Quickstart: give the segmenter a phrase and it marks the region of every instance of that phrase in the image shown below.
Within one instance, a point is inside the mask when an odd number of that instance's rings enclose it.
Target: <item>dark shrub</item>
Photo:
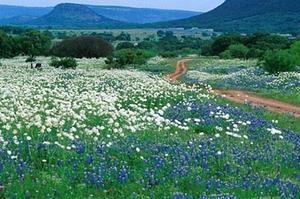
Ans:
[[[67,69],[75,69],[77,67],[77,63],[75,59],[74,58],[70,58],[70,57],[58,59],[58,58],[53,57],[51,60],[50,64],[49,65],[54,67],[57,68],[62,67],[60,68]]]
[[[53,47],[52,51],[53,55],[60,57],[67,57],[82,58],[84,57],[89,58],[93,58],[106,57],[112,54],[113,48],[111,44],[104,40],[98,37],[87,36],[83,36],[81,37],[77,37],[64,40]]]
[[[265,56],[264,58],[263,65],[264,69],[270,73],[274,74],[275,73],[282,72],[291,71],[296,67],[297,63],[297,57],[292,54],[289,50],[279,50],[275,51],[268,51]]]
[[[230,45],[235,44],[242,43],[243,37],[239,35],[235,34],[229,34],[227,35],[223,35],[216,38],[212,44],[211,49],[212,55],[218,55],[226,50],[227,50]]]

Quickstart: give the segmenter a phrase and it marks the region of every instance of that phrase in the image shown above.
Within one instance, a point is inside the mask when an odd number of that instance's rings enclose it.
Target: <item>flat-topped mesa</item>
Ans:
[[[31,25],[46,26],[50,26],[73,27],[87,27],[87,26],[91,27],[106,26],[104,25],[115,24],[120,23],[120,25],[124,23],[99,15],[87,6],[78,4],[66,3],[62,3],[64,4],[59,4],[56,6],[54,8],[50,13],[39,18],[31,22]]]

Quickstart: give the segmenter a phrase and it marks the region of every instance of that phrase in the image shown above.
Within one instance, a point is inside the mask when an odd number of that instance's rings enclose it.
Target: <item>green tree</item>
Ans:
[[[212,44],[211,51],[212,49],[212,55],[218,55],[226,50],[227,50],[230,45],[235,44],[243,43],[243,36],[235,34],[226,34],[228,35],[223,35],[216,38]]]
[[[296,57],[297,61],[297,65],[300,65],[300,41],[297,41],[293,44],[292,44],[291,48],[290,52],[291,50],[292,55]]]
[[[128,49],[133,48],[135,47],[133,43],[129,42],[122,42],[118,44],[116,48],[116,50]]]
[[[289,50],[277,50],[275,51],[267,51],[266,55],[264,57],[263,66],[265,70],[272,74],[282,72],[291,71],[296,67],[297,63],[297,57],[293,55],[291,51]]]
[[[162,30],[158,30],[157,32],[157,36],[160,37],[161,37],[165,36],[165,32]]]
[[[230,50],[225,50],[224,52],[220,53],[219,57],[223,59],[232,59],[233,58],[231,54]]]
[[[123,41],[131,41],[131,35],[129,33],[121,32],[116,38],[116,40]]]
[[[0,57],[9,57],[11,53],[10,54],[11,48],[9,44],[9,39],[6,33],[5,32],[0,30]]]
[[[19,37],[18,39],[20,51],[21,54],[29,55],[30,56],[47,55],[49,52],[51,45],[51,39],[47,36],[40,32],[36,31],[30,31],[21,35],[20,39]]]
[[[247,55],[249,51],[249,48],[242,44],[233,44],[228,47],[228,51],[230,52],[231,57],[236,58],[242,59],[246,59]]]

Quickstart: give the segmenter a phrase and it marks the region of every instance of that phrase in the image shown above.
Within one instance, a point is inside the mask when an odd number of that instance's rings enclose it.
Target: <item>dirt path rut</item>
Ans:
[[[187,70],[188,70],[187,66],[187,62],[191,60],[193,60],[188,58],[186,59],[185,59],[178,61],[176,65],[176,69],[173,73],[169,74],[165,77],[166,79],[172,82],[177,82],[179,78],[185,74],[186,74]]]
[[[255,106],[263,107],[270,111],[281,113],[290,114],[296,117],[300,117],[300,106],[293,105],[289,104],[279,101],[267,98],[260,97],[255,95],[254,93],[244,91],[232,90],[214,90],[215,93],[232,101],[239,103],[244,103],[246,102],[251,104]],[[174,83],[178,81],[178,79],[186,73],[188,69],[187,64],[188,61],[193,60],[188,58],[184,59],[177,62],[175,72],[172,73],[166,76],[166,79]]]

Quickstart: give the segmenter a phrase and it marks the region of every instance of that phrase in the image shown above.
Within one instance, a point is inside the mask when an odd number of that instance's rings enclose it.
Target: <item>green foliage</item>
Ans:
[[[296,41],[291,47],[290,53],[291,52],[294,57],[295,55],[295,57],[297,60],[297,65],[300,66],[300,41]]]
[[[270,73],[274,74],[275,73],[282,72],[291,71],[296,67],[297,63],[297,58],[288,50],[278,50],[276,51],[268,51],[265,56],[264,59],[263,65],[264,69]]]
[[[214,40],[210,45],[210,43],[203,47],[202,55],[209,55],[213,56],[218,55],[222,57],[232,58],[257,58],[262,59],[267,50],[285,49],[289,48],[291,42],[286,38],[281,36],[268,34],[269,33],[254,33],[254,34],[246,36],[239,35],[235,34],[230,34],[222,35],[214,39]]]
[[[219,57],[223,59],[232,59],[232,56],[230,50],[227,50],[225,51],[221,53],[220,53]]]
[[[201,47],[207,43],[208,42],[199,38],[183,36],[184,37],[179,38],[175,36],[173,32],[169,31],[165,32],[163,31],[159,31],[156,33],[160,35],[158,40],[152,39],[149,38],[139,43],[136,47],[136,48],[141,49],[155,51],[160,55],[164,57],[170,57],[170,58],[178,56],[184,56],[190,54],[195,54],[193,53],[199,54],[201,50]]]
[[[15,35],[20,35],[25,33],[29,31],[29,29],[25,28],[18,27],[14,26],[0,26],[0,30],[8,34]]]
[[[122,42],[118,44],[116,48],[116,50],[128,49],[133,48],[135,47],[133,43],[129,42]]]
[[[173,58],[178,56],[178,52],[174,51],[162,51],[164,52],[160,52],[159,55],[165,58]]]
[[[156,47],[156,42],[150,41],[145,41],[147,40],[143,41],[139,43],[138,44],[137,48],[145,50],[149,50],[157,48]]]
[[[46,35],[40,32],[36,31],[29,31],[17,36],[8,36],[5,32],[1,31],[0,32],[0,57],[13,57],[19,55],[27,55],[31,56],[46,55],[49,53],[50,45],[51,47],[51,42],[50,38]]]
[[[77,37],[64,40],[53,47],[52,50],[53,55],[60,57],[68,57],[81,58],[85,57],[87,58],[91,58],[95,57],[96,58],[109,56],[112,53],[113,49],[112,45],[106,41],[102,39],[97,37],[85,36],[80,36],[82,37]]]
[[[106,66],[107,69],[119,68],[123,68],[127,65],[131,65],[135,64],[138,65],[145,64],[148,59],[155,56],[156,54],[153,52],[144,50],[128,49],[124,49],[122,50],[116,51],[113,55],[113,56],[108,57],[108,59],[106,62],[107,65]]]
[[[73,58],[68,57],[66,58],[59,58],[61,59],[54,57],[52,57],[50,62],[49,65],[55,67],[55,68],[59,68],[61,67],[63,69],[75,69],[77,66],[78,65],[76,60]]]
[[[222,53],[228,53],[230,56],[227,58],[233,58],[246,59],[247,55],[249,51],[249,48],[242,44],[233,44],[231,45],[227,48],[229,49]]]
[[[131,35],[129,33],[121,32],[116,38],[116,40],[123,41],[131,41]]]
[[[7,36],[8,35],[4,32],[0,30],[0,57],[10,57],[14,55],[12,51],[12,38]]]
[[[228,47],[234,44],[237,44],[242,42],[243,38],[241,35],[233,34],[229,34],[227,35],[223,35],[216,38],[212,44],[211,48],[212,50],[212,55],[218,55],[228,49]]]
[[[165,34],[166,33],[162,30],[158,30],[157,33],[158,38],[159,37],[163,37]]]
[[[40,32],[36,31],[31,31],[24,33],[21,37],[17,39],[17,43],[19,43],[21,47],[20,48],[20,52],[24,53],[26,55],[33,55],[35,56],[40,55],[44,55],[48,54],[48,52],[51,46],[51,39],[46,35]]]

